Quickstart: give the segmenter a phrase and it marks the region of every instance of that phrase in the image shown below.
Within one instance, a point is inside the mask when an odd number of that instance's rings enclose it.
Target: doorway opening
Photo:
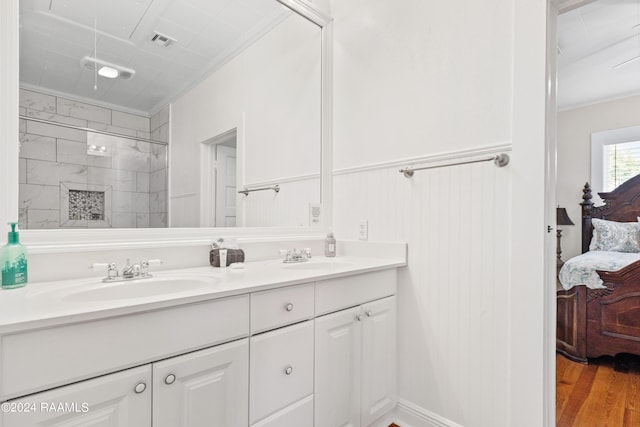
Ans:
[[[555,2],[559,7],[557,16],[550,16],[548,25],[557,29],[557,45],[548,51],[548,60],[558,64],[557,98],[552,105],[555,109],[553,138],[557,138],[557,185],[549,189],[555,192],[558,207],[567,213],[575,225],[559,225],[562,230],[561,257],[565,263],[583,253],[582,227],[583,213],[580,204],[585,183],[589,181],[595,205],[602,204],[595,193],[610,190],[605,188],[601,170],[606,169],[608,158],[603,148],[606,144],[625,142],[616,140],[604,141],[599,137],[621,130],[640,126],[640,82],[637,78],[640,67],[640,12],[640,0],[567,0]],[[556,353],[555,402],[555,420],[558,427],[589,424],[594,425],[634,425],[640,422],[640,411],[636,410],[628,389],[633,389],[640,379],[640,360],[622,353],[614,357],[595,350],[576,350],[588,364],[581,364]],[[567,341],[569,331],[574,342],[587,346],[596,342],[596,337],[589,338],[596,328],[586,326],[588,315],[573,317],[585,321],[585,327],[565,328],[569,324],[565,306],[561,305],[558,312],[559,342]],[[563,283],[567,275],[563,273],[558,281],[559,297],[569,295],[571,283]],[[606,304],[611,316],[622,315],[607,301],[600,302]],[[601,324],[590,317],[590,324]],[[630,176],[640,173],[640,169],[632,172]],[[627,155],[633,161],[634,152]]]
[[[237,128],[233,128],[202,142],[204,167],[203,174],[204,179],[201,198],[203,213],[200,225],[208,227],[236,227],[237,221]]]

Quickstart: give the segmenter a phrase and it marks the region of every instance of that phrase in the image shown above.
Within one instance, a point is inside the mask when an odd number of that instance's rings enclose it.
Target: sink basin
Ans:
[[[71,292],[61,298],[66,301],[83,302],[114,300],[149,297],[174,294],[208,288],[218,282],[218,278],[208,277],[190,277],[186,278],[170,277],[154,277],[152,278],[112,283],[101,283],[93,285],[88,285],[80,290]]]
[[[287,269],[300,270],[326,271],[330,271],[338,269],[354,267],[356,266],[356,264],[349,262],[327,258],[313,258],[310,260],[305,262],[297,263],[283,263],[282,266]]]

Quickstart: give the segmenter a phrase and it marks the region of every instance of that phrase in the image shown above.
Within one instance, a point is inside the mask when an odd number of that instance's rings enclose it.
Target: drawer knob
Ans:
[[[367,310],[365,313],[367,317],[371,317],[373,314],[371,310]]]
[[[146,384],[143,382],[141,382],[137,384],[136,385],[134,388],[135,393],[139,394],[144,392],[146,389]]]
[[[284,371],[286,375],[291,375],[293,371],[293,369],[291,365],[290,365],[286,367]]]
[[[166,376],[165,380],[164,380],[167,385],[170,385],[174,383],[176,379],[175,375],[174,374],[170,374]]]
[[[363,317],[360,313],[359,315],[356,316],[356,320],[358,321],[362,321]]]
[[[291,303],[287,303],[285,306],[286,311],[290,312],[294,309],[294,305]]]

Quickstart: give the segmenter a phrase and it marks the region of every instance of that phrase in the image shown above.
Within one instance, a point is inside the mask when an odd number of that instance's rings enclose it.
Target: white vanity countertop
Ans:
[[[101,278],[97,277],[53,282],[32,283],[23,288],[0,291],[0,334],[4,334],[39,328],[111,317],[243,294],[297,284],[405,266],[406,259],[385,259],[370,257],[341,256],[334,258],[316,257],[306,263],[284,265],[281,260],[247,262],[244,269],[221,269],[208,266],[152,273],[156,279],[187,278],[210,278],[212,282],[205,286],[165,294],[114,299],[104,299],[98,298],[86,300],[69,298],[69,295],[88,288],[93,289],[101,287]],[[120,282],[117,286],[137,285],[133,282]],[[313,268],[314,263],[330,265],[317,269]],[[153,279],[141,279],[140,282]]]

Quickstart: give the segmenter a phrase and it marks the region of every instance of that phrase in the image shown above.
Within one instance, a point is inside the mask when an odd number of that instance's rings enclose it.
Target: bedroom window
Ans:
[[[603,160],[603,191],[611,191],[632,177],[640,173],[640,141],[629,142],[614,144],[604,145]]]
[[[593,202],[597,205],[603,204],[601,200],[597,195],[598,192],[607,192],[611,191],[630,178],[640,173],[640,126],[630,127],[591,133],[591,179],[590,183],[594,194]]]

